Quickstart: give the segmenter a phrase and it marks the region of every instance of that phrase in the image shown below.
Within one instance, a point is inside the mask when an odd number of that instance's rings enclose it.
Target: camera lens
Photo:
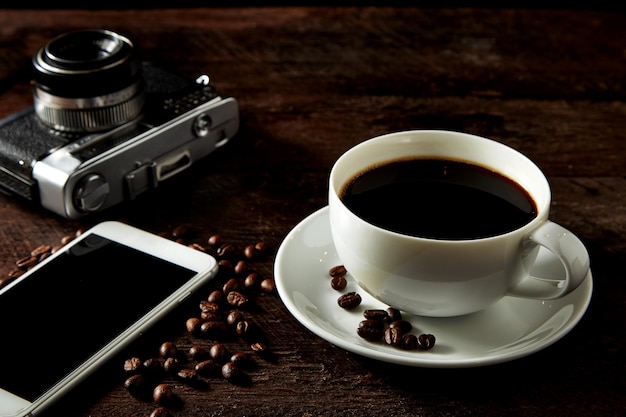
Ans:
[[[90,132],[106,130],[132,120],[140,114],[144,101],[144,83],[141,62],[133,44],[128,38],[107,30],[86,30],[64,34],[52,40],[38,51],[33,57],[34,104],[36,113],[45,124],[59,131],[76,132]]]

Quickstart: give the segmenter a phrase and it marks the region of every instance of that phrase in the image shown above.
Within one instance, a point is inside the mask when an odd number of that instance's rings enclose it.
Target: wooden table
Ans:
[[[177,416],[504,416],[623,416],[626,409],[626,288],[623,274],[626,261],[626,18],[622,13],[603,11],[462,9],[269,7],[242,8],[135,10],[0,10],[0,118],[31,105],[29,60],[36,49],[58,34],[85,27],[109,28],[133,36],[145,59],[189,77],[206,72],[216,87],[240,101],[241,131],[229,145],[139,199],[73,222],[9,196],[0,195],[0,272],[8,274],[16,261],[41,244],[56,244],[64,236],[105,219],[116,219],[159,233],[170,233],[180,224],[191,224],[194,232],[186,241],[205,244],[210,235],[219,234],[238,248],[261,241],[273,248],[270,256],[252,265],[263,277],[272,277],[276,250],[294,225],[326,204],[327,177],[334,160],[348,148],[368,138],[396,130],[432,128],[465,131],[499,140],[530,156],[544,170],[554,190],[551,218],[579,235],[591,253],[594,287],[591,305],[578,325],[558,342],[530,356],[497,365],[464,369],[435,369],[388,364],[347,352],[314,335],[290,314],[278,295],[260,294],[250,318],[264,329],[274,359],[258,359],[246,387],[215,377],[204,391],[171,380],[181,402],[171,413]],[[155,403],[136,399],[124,389],[123,357],[110,363],[50,411],[49,415],[82,416],[149,416]],[[183,327],[184,318],[198,309],[192,300],[176,315],[158,325],[151,334],[133,344],[124,355],[155,355],[161,342],[171,340],[184,350],[193,342]],[[230,350],[250,349],[240,341],[228,341]]]

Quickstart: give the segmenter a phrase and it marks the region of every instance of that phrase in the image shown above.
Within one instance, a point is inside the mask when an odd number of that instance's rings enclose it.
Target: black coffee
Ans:
[[[457,240],[477,239],[502,234],[516,229],[530,222],[537,214],[536,204],[526,191],[518,184],[503,175],[483,167],[460,161],[433,159],[402,159],[375,166],[360,173],[346,183],[340,192],[340,198],[350,210],[363,219],[382,228],[403,234],[434,239]]]

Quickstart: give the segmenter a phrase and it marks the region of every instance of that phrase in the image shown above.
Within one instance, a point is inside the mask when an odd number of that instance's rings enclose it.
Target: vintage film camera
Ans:
[[[132,200],[144,191],[157,187],[160,182],[180,172],[227,142],[235,135],[239,127],[238,105],[236,99],[219,94],[204,75],[192,81],[141,62],[134,44],[125,36],[106,30],[86,30],[64,34],[52,40],[33,56],[33,107],[0,121],[0,190],[26,198],[64,217],[72,219],[105,209],[125,200]]]

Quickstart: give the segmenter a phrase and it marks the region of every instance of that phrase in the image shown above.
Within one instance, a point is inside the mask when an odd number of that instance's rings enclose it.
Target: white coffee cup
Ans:
[[[418,315],[440,317],[463,315],[482,310],[506,295],[540,299],[553,299],[562,297],[578,287],[588,274],[590,261],[588,253],[580,239],[563,227],[549,220],[551,190],[545,175],[530,159],[513,149],[496,141],[465,133],[433,130],[416,130],[389,134],[364,141],[344,153],[332,167],[329,184],[329,214],[333,241],[341,261],[363,290],[390,306]],[[514,181],[527,191],[536,204],[537,214],[530,222],[514,230],[490,237],[467,240],[449,240],[417,237],[387,230],[364,221],[345,206],[339,194],[346,183],[357,174],[375,165],[407,156],[459,160],[490,168]],[[541,246],[549,250],[563,265],[565,279],[557,282],[530,277],[528,273]]]

